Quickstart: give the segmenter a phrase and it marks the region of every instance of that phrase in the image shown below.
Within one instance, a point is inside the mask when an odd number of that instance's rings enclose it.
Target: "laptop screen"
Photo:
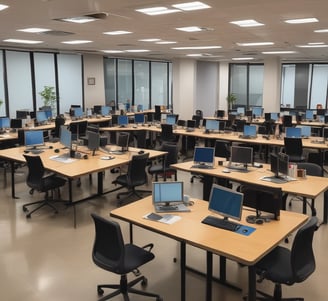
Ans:
[[[168,205],[173,203],[175,204],[179,203],[183,203],[183,182],[179,181],[175,182],[153,182],[152,198],[153,202],[154,205],[161,204],[163,204]]]
[[[256,126],[252,125],[244,125],[244,133],[242,133],[246,136],[250,136],[255,137],[256,135]]]

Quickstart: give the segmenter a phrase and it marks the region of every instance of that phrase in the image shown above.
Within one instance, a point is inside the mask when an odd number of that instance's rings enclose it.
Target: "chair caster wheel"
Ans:
[[[193,183],[193,179],[190,179],[190,183]]]
[[[32,215],[28,214],[26,216],[27,219],[31,218],[31,216]]]
[[[28,209],[24,207],[23,208],[23,212],[28,212]]]
[[[143,278],[142,282],[141,280],[141,285],[142,287],[146,287],[148,283],[148,279],[147,278]]]
[[[34,191],[34,189],[30,189],[29,192],[30,195],[33,195]]]
[[[98,296],[102,296],[104,294],[104,290],[100,288],[97,288],[97,290]]]

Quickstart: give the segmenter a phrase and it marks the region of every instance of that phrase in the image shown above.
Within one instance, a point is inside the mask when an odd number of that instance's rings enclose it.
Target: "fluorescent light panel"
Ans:
[[[1,11],[8,8],[9,6],[8,5],[0,4],[0,11]]]
[[[174,47],[170,49],[179,50],[194,50],[211,49],[215,49],[222,48],[222,46],[192,46],[188,47]]]
[[[298,52],[295,51],[266,51],[262,52],[262,54],[293,54]]]
[[[14,43],[29,44],[39,44],[44,42],[42,41],[29,40],[19,39],[7,39],[2,41],[7,42]]]
[[[50,29],[38,28],[26,28],[24,29],[20,29],[16,30],[19,31],[29,33],[40,33],[50,31]]]
[[[314,32],[319,33],[328,33],[328,29],[320,29],[318,30],[314,30]]]
[[[162,41],[160,39],[156,38],[151,38],[147,39],[139,39],[139,41],[144,42],[157,42]]]
[[[255,20],[251,19],[246,20],[232,21],[229,23],[237,25],[241,27],[251,27],[262,26],[265,24],[260,23]]]
[[[59,19],[59,20],[72,23],[82,24],[92,22],[98,20],[98,19],[92,17],[86,16],[80,16],[78,17],[63,18]]]
[[[205,9],[210,8],[210,6],[202,2],[196,1],[192,2],[190,2],[175,4],[172,5],[173,8],[168,8],[164,6],[157,7],[153,7],[138,9],[135,10],[137,11],[151,16],[158,15],[175,13],[183,11],[189,11]]]
[[[318,22],[320,21],[316,18],[304,18],[300,19],[292,19],[286,20],[283,22],[290,24],[296,24],[313,23]]]
[[[306,44],[304,45],[296,45],[296,47],[303,48],[324,48],[328,47],[328,45],[326,44],[321,44],[317,45],[319,44],[312,45],[314,44],[310,45],[312,44]]]
[[[104,34],[111,35],[118,35],[131,34],[132,32],[121,30],[116,31],[104,32]]]
[[[160,42],[155,42],[155,44],[159,44],[163,45],[168,44],[175,44],[178,42],[174,41],[158,41]]]
[[[125,51],[119,50],[101,50],[105,53],[109,53],[113,54],[118,53],[122,53]]]
[[[169,9],[165,7],[153,7],[151,8],[137,9],[136,11],[152,16],[156,15],[169,14],[179,12],[182,10],[174,9]]]
[[[93,42],[89,40],[73,40],[69,41],[64,41],[60,43],[75,45],[78,44],[82,44],[91,43]]]
[[[139,53],[148,52],[151,50],[143,49],[134,49],[130,50],[126,50],[126,52],[135,53]]]
[[[201,28],[197,26],[191,26],[187,27],[184,27],[176,28],[176,30],[187,32],[197,32],[202,31],[202,28]]]
[[[254,60],[253,59],[255,58],[251,57],[235,57],[237,58],[232,58],[232,60],[237,61]]]
[[[235,43],[239,46],[263,46],[274,45],[274,43],[272,42],[254,42],[252,43]]]
[[[171,5],[175,8],[182,9],[180,10],[186,11],[199,10],[204,9],[211,8],[210,6],[204,3],[197,1],[193,2],[190,2],[177,4]]]

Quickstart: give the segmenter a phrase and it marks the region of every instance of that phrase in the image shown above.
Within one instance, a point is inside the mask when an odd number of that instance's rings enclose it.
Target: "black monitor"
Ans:
[[[88,149],[92,151],[92,155],[94,156],[97,149],[98,151],[100,144],[100,136],[99,132],[91,131],[87,131],[88,143],[87,145]]]
[[[29,116],[29,111],[27,110],[17,110],[16,113],[16,118],[19,119],[27,119],[28,114]]]
[[[305,119],[308,120],[313,120],[314,118],[314,114],[313,110],[306,110],[305,115]]]
[[[243,107],[237,107],[237,115],[245,115],[245,108]]]
[[[239,170],[247,170],[247,166],[253,164],[253,149],[252,147],[232,146],[231,147],[231,152],[229,168],[235,168]]]
[[[1,117],[0,120],[0,129],[3,129],[10,128],[10,118],[8,117]]]
[[[278,121],[279,117],[280,117],[280,113],[270,113],[270,120]]]
[[[324,116],[326,113],[326,109],[317,109],[317,111],[316,115],[319,116]]]
[[[118,118],[118,125],[124,127],[126,127],[128,124],[128,116],[126,115],[119,115]]]
[[[139,114],[135,114],[134,118],[134,122],[138,124],[144,124],[145,122],[145,117],[143,113],[137,113]]]
[[[117,145],[121,147],[121,152],[125,152],[128,151],[129,137],[129,133],[123,132],[121,132],[118,134]]]
[[[71,131],[68,130],[67,126],[63,125],[60,128],[60,143],[66,148],[71,149],[72,145],[72,135]]]
[[[212,167],[214,166],[214,160],[215,148],[213,147],[195,147],[194,151],[193,160],[196,164],[202,165],[206,165]]]
[[[230,218],[236,220],[240,220],[241,218],[243,203],[243,197],[244,199],[243,193],[238,192],[228,188],[215,184],[213,184],[210,195],[208,209],[211,211],[223,216],[224,220]]]
[[[215,116],[215,117],[222,118],[224,117],[225,113],[225,111],[223,110],[217,110]]]
[[[274,174],[274,177],[279,178],[283,178],[288,175],[289,161],[289,156],[283,153],[274,154],[272,153],[271,152],[270,157],[271,170]]]
[[[10,122],[10,128],[14,129],[18,129],[22,128],[22,119],[11,119]]]
[[[28,130],[24,132],[24,136],[25,146],[30,149],[33,149],[38,147],[39,146],[43,146],[44,144],[44,140],[43,131],[36,130],[28,131]]]
[[[110,107],[108,106],[101,106],[101,115],[104,116],[109,116],[110,114]]]
[[[221,120],[219,122],[219,130],[220,132],[224,131],[226,126],[226,122]]]
[[[195,128],[196,126],[196,121],[194,120],[187,120],[187,128]]]
[[[102,105],[94,105],[93,110],[94,114],[98,114],[99,116],[102,112],[101,111],[102,109]]]
[[[244,125],[243,135],[245,136],[256,137],[257,127],[254,125]]]
[[[207,119],[206,121],[206,125],[205,127],[206,131],[218,131],[219,129],[219,120],[211,119]]]
[[[39,124],[43,124],[47,122],[48,121],[48,117],[47,116],[46,111],[37,111],[36,114],[36,120]]]
[[[52,107],[50,106],[43,106],[38,110],[43,111],[46,113],[47,119],[51,119],[52,117]],[[30,112],[30,116],[32,119],[31,113],[33,112]]]

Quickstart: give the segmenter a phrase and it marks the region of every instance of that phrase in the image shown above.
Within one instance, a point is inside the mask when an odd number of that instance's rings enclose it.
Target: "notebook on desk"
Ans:
[[[176,181],[174,182],[153,182],[152,199],[154,207],[156,212],[160,213],[169,212],[189,212],[190,210],[183,202],[184,197],[183,190],[183,182]]]

